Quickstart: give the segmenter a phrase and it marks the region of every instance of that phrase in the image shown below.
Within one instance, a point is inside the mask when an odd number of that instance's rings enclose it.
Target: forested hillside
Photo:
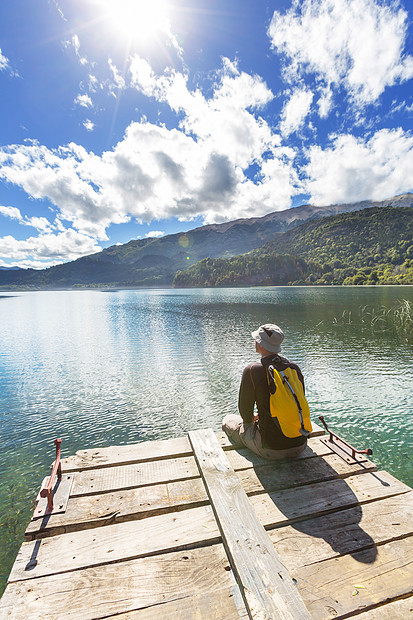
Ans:
[[[413,284],[413,210],[408,207],[394,208],[390,206],[383,208],[372,208],[325,218],[303,224],[278,236],[261,248],[228,260],[204,260],[184,272],[177,272],[173,286],[221,286],[261,284]]]
[[[296,281],[303,282],[308,276],[309,271],[317,272],[318,266],[309,264],[304,260],[296,256],[287,255],[278,255],[275,251],[269,250],[260,253],[252,252],[229,259],[215,259],[207,258],[197,263],[187,270],[178,272],[174,280],[174,287],[203,287],[257,285],[286,285]],[[321,276],[321,272],[317,275]]]

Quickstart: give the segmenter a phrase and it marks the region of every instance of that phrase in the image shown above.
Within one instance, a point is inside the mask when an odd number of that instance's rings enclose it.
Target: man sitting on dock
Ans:
[[[239,415],[232,414],[225,417],[222,423],[222,429],[236,446],[248,448],[263,458],[272,459],[294,458],[303,452],[307,444],[307,438],[312,430],[309,415],[308,405],[304,395],[304,379],[299,367],[285,358],[279,355],[284,335],[281,329],[275,324],[267,324],[261,326],[251,334],[255,341],[255,351],[261,355],[261,361],[253,363],[244,368],[239,393]],[[255,403],[259,414],[254,415]]]

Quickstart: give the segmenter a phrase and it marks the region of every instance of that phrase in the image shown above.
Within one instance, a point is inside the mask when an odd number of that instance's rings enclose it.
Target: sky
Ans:
[[[161,236],[209,224],[265,214],[308,203],[319,206],[387,198],[413,190],[413,107],[412,4],[401,0],[3,0],[0,11],[0,266],[43,268],[72,260],[133,239]]]

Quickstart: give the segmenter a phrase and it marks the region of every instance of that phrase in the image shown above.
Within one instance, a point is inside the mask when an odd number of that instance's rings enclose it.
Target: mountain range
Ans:
[[[369,208],[308,221],[277,236],[260,248],[231,258],[204,259],[186,270],[177,272],[173,285],[177,287],[201,287],[299,284],[303,285],[320,284],[413,284],[413,208],[386,206]]]
[[[245,218],[219,224],[212,224],[196,228],[188,232],[172,234],[159,238],[139,239],[120,245],[111,246],[100,252],[42,270],[26,269],[22,270],[4,269],[0,271],[0,284],[2,288],[13,287],[36,288],[65,288],[91,286],[147,287],[162,286],[171,286],[177,272],[182,271],[206,258],[230,258],[261,247],[277,238],[284,233],[312,221],[339,214],[374,208],[381,208],[391,205],[395,207],[413,207],[413,194],[408,193],[381,201],[366,201],[322,207],[307,205],[271,213],[262,217]],[[284,253],[289,249],[285,246]]]

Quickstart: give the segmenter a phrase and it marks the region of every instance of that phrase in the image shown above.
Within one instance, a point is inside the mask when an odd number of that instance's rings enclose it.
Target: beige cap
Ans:
[[[266,324],[261,326],[255,331],[251,333],[251,334],[255,341],[268,351],[272,352],[277,353],[281,351],[281,344],[284,338],[284,335],[280,327],[274,324]]]

